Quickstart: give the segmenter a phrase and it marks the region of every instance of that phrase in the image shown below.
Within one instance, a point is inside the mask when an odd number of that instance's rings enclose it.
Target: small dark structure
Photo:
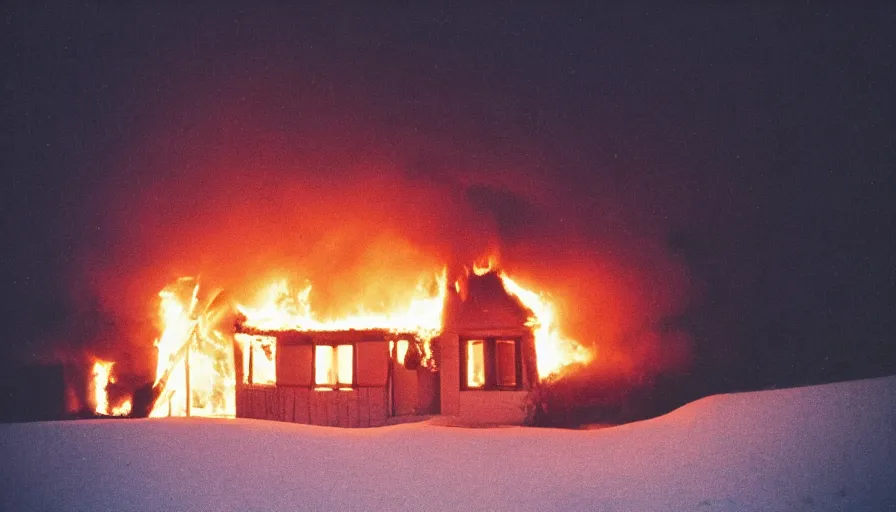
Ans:
[[[6,365],[0,377],[0,421],[7,422],[36,421],[58,420],[66,417],[66,388],[64,368],[62,364],[47,365],[32,364],[22,366]]]

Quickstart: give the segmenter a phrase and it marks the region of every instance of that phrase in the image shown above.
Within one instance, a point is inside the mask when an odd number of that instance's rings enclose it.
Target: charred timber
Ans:
[[[413,341],[420,341],[415,333],[411,332],[393,331],[385,329],[342,330],[324,331],[300,330],[279,330],[259,329],[238,324],[237,323],[235,333],[258,336],[276,337],[281,344],[306,344],[326,342],[330,341],[335,342],[392,341],[402,340]]]

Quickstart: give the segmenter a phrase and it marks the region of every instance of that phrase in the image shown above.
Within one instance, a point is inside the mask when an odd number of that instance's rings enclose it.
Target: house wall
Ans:
[[[444,329],[438,339],[437,374],[420,368],[414,380],[410,372],[402,377],[409,377],[393,390],[389,385],[391,356],[384,332],[371,331],[324,333],[277,333],[277,386],[248,386],[237,380],[237,416],[312,424],[353,427],[384,425],[393,413],[393,398],[400,414],[422,414],[437,413],[458,418],[462,423],[481,424],[518,424],[526,422],[528,390],[537,382],[536,355],[531,331],[525,324],[530,313],[516,300],[506,294],[497,276],[491,274],[470,279],[470,296],[464,301],[453,289],[449,289],[444,316]],[[520,340],[521,385],[519,390],[461,390],[460,339],[510,338]],[[329,342],[355,343],[355,389],[344,391],[314,391],[313,353],[312,342]],[[403,367],[394,371],[407,371]]]
[[[458,416],[460,411],[459,338],[457,333],[445,332],[439,337],[440,349],[439,371],[440,383],[440,401],[441,415]]]
[[[459,392],[459,412],[458,416],[464,423],[483,424],[523,424],[527,419],[527,403],[528,391],[494,391],[467,390]]]
[[[445,314],[445,330],[439,338],[440,359],[438,363],[440,375],[441,411],[443,415],[455,416],[459,422],[466,424],[521,424],[526,422],[528,390],[537,382],[536,355],[531,330],[525,326],[528,314],[516,300],[508,296],[495,275],[471,278],[469,297],[465,301],[450,289]],[[522,389],[517,391],[501,390],[461,390],[460,359],[460,339],[492,338],[490,337],[517,339],[521,340]]]
[[[435,372],[422,367],[417,370],[417,404],[415,412],[420,415],[440,414],[440,377],[439,372]]]
[[[315,425],[349,427],[367,427],[384,425],[391,412],[391,406],[388,394],[389,352],[388,342],[381,339],[370,339],[371,334],[362,332],[340,333],[320,333],[313,336],[306,333],[287,332],[277,335],[276,362],[276,385],[252,385],[243,383],[242,375],[237,381],[236,392],[236,417],[292,422]],[[355,383],[352,390],[314,390],[313,345],[315,341],[319,342],[336,341],[354,344]]]
[[[467,331],[462,334],[444,333],[439,338],[441,356],[439,364],[440,374],[441,414],[455,416],[463,423],[478,424],[521,424],[527,421],[527,402],[529,390],[537,379],[534,356],[534,341],[529,331],[508,329]],[[520,339],[523,346],[521,351],[523,374],[522,389],[517,391],[499,390],[461,390],[460,359],[460,339],[488,337],[503,337]]]
[[[348,391],[316,391],[308,388],[264,386],[237,386],[236,395],[236,417],[292,422],[315,425],[346,427],[371,427],[385,425],[388,414],[388,404],[386,388],[382,387],[358,388]]]

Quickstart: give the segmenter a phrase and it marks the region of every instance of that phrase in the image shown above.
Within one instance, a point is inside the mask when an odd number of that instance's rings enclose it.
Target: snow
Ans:
[[[304,510],[686,510],[709,511],[772,510],[896,510],[896,377],[803,388],[714,396],[689,404],[663,417],[613,428],[576,431],[514,427],[473,429],[417,423],[353,430],[248,420],[172,419],[84,421],[0,425],[0,452],[2,456],[0,508],[5,511],[31,510],[112,511],[134,510],[249,511]]]

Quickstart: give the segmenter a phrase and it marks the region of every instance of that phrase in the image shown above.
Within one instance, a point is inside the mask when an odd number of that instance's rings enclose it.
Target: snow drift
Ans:
[[[249,420],[174,419],[170,420],[114,420],[0,425],[0,447],[3,452],[1,510],[26,510],[466,510],[892,510],[896,505],[896,376],[804,388],[715,396],[697,401],[660,418],[608,429],[576,431],[520,428],[464,429],[425,424],[408,424],[373,429],[351,430]]]

